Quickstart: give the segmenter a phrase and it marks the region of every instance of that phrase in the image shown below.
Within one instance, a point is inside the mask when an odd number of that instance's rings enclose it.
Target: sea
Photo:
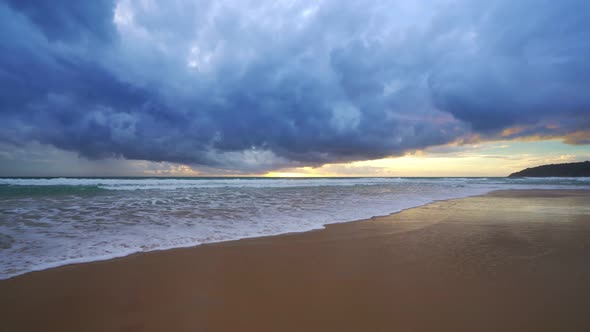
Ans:
[[[68,264],[103,260],[141,252],[193,246],[200,244],[320,229],[327,224],[358,220],[385,215],[436,201],[484,194],[494,190],[511,189],[590,189],[590,178],[491,178],[0,178],[0,280],[29,272]]]

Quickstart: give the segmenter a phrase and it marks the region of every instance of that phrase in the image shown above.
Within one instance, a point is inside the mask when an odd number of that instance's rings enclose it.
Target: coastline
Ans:
[[[28,273],[66,265],[124,257],[135,253],[196,246],[201,244],[316,230],[328,224],[362,220],[375,216],[383,216],[436,201],[485,194],[499,186],[508,189],[515,187],[545,187],[552,188],[581,186],[590,190],[584,183],[549,180],[539,185],[534,181],[509,181],[505,179],[471,178],[368,178],[311,180],[273,179],[246,180],[187,179],[178,184],[179,179],[126,180],[108,179],[66,178],[41,180],[13,179],[0,188],[8,199],[2,201],[0,212],[1,226],[5,227],[0,235],[0,246],[5,248],[0,254],[0,280]],[[85,195],[90,188],[100,190],[100,194]],[[78,197],[82,197],[84,202],[77,202]]]
[[[62,267],[71,265],[84,264],[123,258],[134,255],[140,254],[178,249],[189,248],[217,243],[236,241],[301,233],[323,230],[329,225],[370,220],[376,218],[386,217],[406,210],[415,208],[438,202],[469,197],[474,197],[488,194],[495,190],[489,189],[484,190],[473,190],[470,192],[464,192],[458,195],[454,194],[448,195],[444,198],[432,198],[418,202],[406,203],[396,207],[387,208],[386,210],[372,211],[376,215],[365,215],[362,217],[355,217],[344,219],[334,218],[330,221],[311,225],[299,226],[300,228],[291,231],[283,230],[272,232],[266,231],[262,234],[256,234],[244,235],[233,238],[231,237],[219,240],[209,240],[206,242],[165,245],[161,245],[147,249],[128,247],[121,251],[121,248],[107,254],[94,256],[71,258],[36,265],[26,270],[15,272],[11,274],[0,274],[0,281],[9,279],[30,273],[38,272]]]
[[[407,330],[510,330],[517,326],[540,330],[564,329],[581,330],[590,326],[590,319],[582,315],[589,302],[590,286],[580,283],[590,278],[590,268],[582,264],[590,252],[590,190],[509,190],[492,192],[486,195],[440,201],[371,219],[331,224],[317,230],[204,244],[191,247],[145,252],[108,260],[68,265],[24,274],[0,281],[0,309],[6,317],[3,326],[11,330],[80,331],[142,331],[319,330],[390,330],[394,327]]]

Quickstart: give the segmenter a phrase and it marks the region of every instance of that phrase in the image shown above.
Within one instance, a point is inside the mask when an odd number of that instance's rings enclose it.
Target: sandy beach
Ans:
[[[330,225],[324,230],[211,244],[190,248],[138,254],[114,260],[67,266],[23,275],[0,281],[0,315],[2,331],[392,331],[590,331],[590,191],[514,190],[496,192],[483,196],[438,202],[387,216],[363,221]]]

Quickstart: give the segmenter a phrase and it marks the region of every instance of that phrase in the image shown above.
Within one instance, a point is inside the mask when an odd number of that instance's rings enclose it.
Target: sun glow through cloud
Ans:
[[[541,0],[503,1],[435,0],[426,2],[403,0],[287,0],[265,1],[201,0],[155,0],[33,1],[6,0],[0,3],[0,74],[0,144],[0,175],[139,174],[146,176],[385,176],[504,175],[520,167],[561,160],[584,160],[590,145],[590,87],[588,0],[557,1]],[[493,151],[494,141],[501,141],[505,151]]]
[[[561,163],[590,160],[590,148],[583,146],[573,146],[564,144],[558,140],[551,141],[519,142],[504,141],[488,142],[463,146],[441,146],[419,151],[403,156],[345,163],[328,164],[315,168],[310,167],[290,168],[268,173],[264,176],[277,177],[343,177],[348,176],[359,177],[372,176],[395,177],[435,177],[446,176],[455,177],[504,176],[522,169],[543,164]]]

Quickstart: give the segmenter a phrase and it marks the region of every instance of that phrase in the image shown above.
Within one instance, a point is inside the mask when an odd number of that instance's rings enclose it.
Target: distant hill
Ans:
[[[528,168],[518,172],[510,174],[509,177],[590,177],[590,161],[583,162],[571,163],[545,165],[536,167]]]

